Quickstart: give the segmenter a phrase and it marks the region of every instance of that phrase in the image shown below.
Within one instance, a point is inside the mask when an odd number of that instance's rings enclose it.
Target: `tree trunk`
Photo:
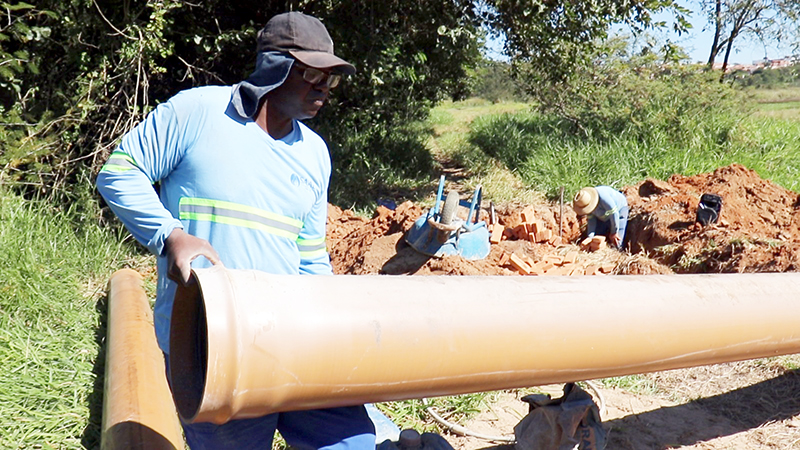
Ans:
[[[720,82],[723,82],[726,72],[730,54],[731,52],[733,43],[736,35],[732,33],[728,41],[721,71]]]
[[[709,70],[713,70],[713,65],[716,58],[718,52],[718,48],[721,31],[722,24],[721,13],[722,0],[715,0],[715,29],[713,42],[711,48],[710,55],[707,63]]]

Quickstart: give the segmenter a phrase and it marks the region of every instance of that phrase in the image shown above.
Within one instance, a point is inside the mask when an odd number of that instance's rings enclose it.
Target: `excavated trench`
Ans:
[[[606,249],[594,252],[580,251],[577,260],[583,266],[612,263],[616,274],[787,272],[796,270],[800,235],[799,199],[797,194],[761,178],[756,172],[736,164],[708,173],[688,177],[675,174],[666,181],[649,179],[621,189],[628,199],[630,208],[626,250],[622,252]],[[334,272],[340,274],[490,275],[520,275],[508,261],[508,255],[515,254],[534,262],[550,257],[560,257],[579,249],[582,223],[568,206],[563,208],[564,216],[560,217],[561,205],[544,203],[535,205],[509,204],[496,207],[498,222],[511,231],[521,223],[523,211],[533,211],[537,221],[563,239],[561,243],[543,242],[537,243],[511,236],[493,245],[489,257],[478,261],[468,261],[456,256],[432,258],[420,254],[404,243],[403,235],[425,211],[419,206],[407,201],[392,210],[380,206],[370,220],[333,206],[329,207],[328,239]],[[695,221],[698,204],[703,193],[717,194],[723,199],[719,221],[703,227]]]

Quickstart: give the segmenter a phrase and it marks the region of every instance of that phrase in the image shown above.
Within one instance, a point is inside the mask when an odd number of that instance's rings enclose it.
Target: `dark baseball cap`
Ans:
[[[273,16],[257,35],[258,52],[277,51],[289,54],[297,60],[310,67],[322,69],[328,69],[335,68],[347,74],[356,73],[353,65],[334,55],[334,44],[327,30],[319,19],[299,12],[289,12]]]

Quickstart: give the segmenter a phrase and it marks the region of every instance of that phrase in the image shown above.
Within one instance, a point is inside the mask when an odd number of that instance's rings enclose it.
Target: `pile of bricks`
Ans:
[[[490,225],[491,229],[490,242],[496,244],[503,240],[510,239],[527,240],[534,243],[548,243],[555,246],[562,245],[562,238],[549,229],[540,221],[535,218],[533,209],[529,207],[521,212],[522,223],[513,228],[509,228],[497,223]]]
[[[581,250],[592,252],[602,249],[607,248],[606,240],[605,236],[591,236],[593,237],[588,237],[581,242],[580,246]]]
[[[521,256],[515,253],[505,253],[501,256],[500,265],[504,266],[508,266],[512,268],[522,275],[566,275],[570,276],[585,275],[596,275],[612,273],[616,266],[614,262],[607,262],[601,263],[578,260],[578,251],[569,251],[566,255],[562,256],[553,254],[547,255],[537,261],[527,256]]]
[[[614,262],[593,262],[585,259],[581,260],[579,250],[568,250],[565,255],[553,254],[548,254],[536,261],[528,256],[521,256],[515,253],[504,252],[500,258],[499,265],[513,269],[522,275],[595,275],[612,273],[616,266]],[[534,210],[529,207],[522,211],[521,215],[522,223],[512,228],[496,223],[489,225],[490,231],[490,243],[497,244],[505,240],[525,240],[539,244],[549,244],[556,248],[563,244],[561,237],[546,226],[534,216]],[[596,236],[585,239],[579,246],[580,250],[587,252],[593,252],[607,247],[604,236]]]

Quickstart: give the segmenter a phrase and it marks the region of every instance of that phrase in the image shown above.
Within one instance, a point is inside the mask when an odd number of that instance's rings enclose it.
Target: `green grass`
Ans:
[[[514,171],[473,144],[469,142],[470,132],[475,121],[487,116],[509,116],[528,113],[531,109],[531,105],[517,102],[493,103],[478,99],[473,99],[462,102],[445,102],[433,109],[428,124],[433,131],[427,145],[433,155],[440,161],[449,161],[465,170],[464,192],[474,192],[478,185],[482,186],[485,198],[503,202],[518,201],[528,203],[534,203],[542,200],[541,193],[525,187]]]
[[[117,237],[111,238],[91,221],[75,212],[59,212],[43,204],[33,203],[0,191],[0,412],[0,448],[52,448],[56,449],[93,448],[99,446],[100,406],[102,391],[95,383],[101,363],[98,358],[102,311],[97,305],[103,294],[105,280],[113,267],[118,266],[130,251]]]
[[[747,89],[746,91],[754,101],[763,104],[789,102],[793,102],[800,101],[800,87],[781,87],[783,88],[760,89]]]
[[[597,380],[601,387],[606,388],[613,388],[622,389],[635,394],[651,395],[658,391],[655,382],[649,377],[641,375],[628,375],[626,376],[613,377]]]
[[[464,146],[459,153],[480,162],[474,154],[481,152],[501,162],[503,167],[513,167],[512,172],[528,189],[546,194],[551,199],[555,198],[561,186],[565,186],[567,192],[574,192],[584,186],[603,184],[618,187],[635,184],[648,177],[664,179],[675,173],[689,176],[712,171],[720,167],[737,163],[756,171],[760,176],[795,191],[800,189],[800,121],[754,115],[743,120],[730,129],[721,131],[711,127],[698,127],[696,131],[686,133],[686,142],[676,143],[671,136],[655,131],[644,140],[623,134],[606,140],[565,136],[546,119],[533,112],[519,112],[512,115],[507,114],[482,116],[473,122],[469,141],[472,146]]]

